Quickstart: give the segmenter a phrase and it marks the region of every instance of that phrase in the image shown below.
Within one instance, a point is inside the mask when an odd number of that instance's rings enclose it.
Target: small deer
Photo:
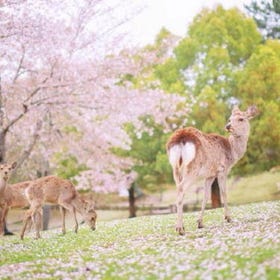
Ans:
[[[176,231],[181,235],[185,235],[185,230],[183,224],[183,201],[186,190],[199,178],[205,178],[204,191],[204,195],[200,215],[198,221],[198,228],[203,228],[203,216],[206,204],[210,196],[212,182],[217,178],[224,205],[224,214],[227,222],[231,222],[227,201],[226,179],[229,172],[232,167],[244,154],[247,148],[247,144],[250,130],[249,120],[258,114],[257,106],[251,106],[244,112],[240,111],[236,105],[232,111],[229,121],[225,128],[231,134],[228,138],[215,134],[206,134],[195,128],[191,127],[179,129],[172,134],[167,144],[167,151],[170,163],[172,167],[174,180],[177,188],[177,218]]]
[[[6,214],[7,205],[6,201],[4,197],[5,192],[7,187],[8,181],[17,164],[15,162],[11,164],[5,163],[7,164],[0,164],[0,234],[3,234],[4,232],[5,212]]]
[[[65,219],[66,209],[70,211],[73,214],[75,222],[75,231],[77,234],[78,228],[78,223],[76,215],[78,211],[82,216],[84,220],[92,230],[95,230],[97,215],[92,204],[84,200],[79,194],[72,183],[68,180],[62,179],[55,176],[46,176],[48,177],[43,177],[31,182],[25,191],[25,195],[30,205],[30,207],[25,216],[20,236],[23,240],[26,227],[32,222],[34,223],[36,232],[36,239],[40,238],[40,232],[42,216],[42,206],[47,203],[55,204],[59,205],[62,212],[62,233],[66,234],[65,223]]]

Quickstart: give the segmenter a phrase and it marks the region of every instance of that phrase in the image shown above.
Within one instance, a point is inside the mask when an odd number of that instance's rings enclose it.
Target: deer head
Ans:
[[[245,112],[244,112],[239,109],[238,106],[235,106],[232,111],[232,113],[226,126],[226,130],[230,132],[233,135],[237,137],[242,136],[247,136],[249,135],[250,127],[249,120],[255,117],[259,112],[256,106],[254,105],[249,107],[248,108]]]
[[[17,164],[18,163],[14,162],[11,164],[0,164],[0,179],[2,179],[6,182],[8,181],[10,176],[12,172],[15,168]]]
[[[86,205],[83,217],[86,224],[93,230],[97,229],[96,228],[96,222],[97,216],[96,212],[94,208],[94,203],[92,202],[86,201]]]

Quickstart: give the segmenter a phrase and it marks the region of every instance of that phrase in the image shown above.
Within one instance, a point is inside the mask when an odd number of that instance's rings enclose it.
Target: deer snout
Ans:
[[[226,130],[229,131],[231,130],[231,124],[229,122],[225,127]]]
[[[5,170],[3,178],[4,180],[8,180],[8,172],[6,171]]]

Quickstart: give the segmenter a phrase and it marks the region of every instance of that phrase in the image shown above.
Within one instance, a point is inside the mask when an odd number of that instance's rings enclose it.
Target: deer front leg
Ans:
[[[0,235],[4,235],[5,233],[5,225],[6,219],[8,212],[9,209],[6,203],[3,203],[0,207]]]
[[[65,222],[66,210],[64,207],[60,206],[60,211],[62,218],[62,234],[65,234],[66,232]]]
[[[227,200],[227,196],[226,179],[226,175],[223,174],[218,176],[218,182],[222,199],[224,204],[224,215],[225,219],[227,222],[231,222],[231,219],[228,206]]]
[[[211,191],[211,186],[214,181],[215,177],[213,178],[208,178],[205,180],[204,191],[204,195],[203,199],[202,204],[200,215],[198,221],[198,228],[203,228],[203,217],[207,201],[209,200]]]
[[[0,235],[4,235],[4,222],[3,215],[4,211],[2,207],[0,207]]]
[[[78,221],[76,215],[76,210],[74,206],[72,204],[65,201],[60,201],[60,205],[65,208],[72,213],[73,217],[74,217],[75,225],[74,230],[76,234],[78,231]]]

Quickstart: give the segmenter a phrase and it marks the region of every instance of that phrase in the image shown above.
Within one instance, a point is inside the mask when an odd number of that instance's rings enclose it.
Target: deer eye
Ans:
[[[239,118],[238,121],[243,122],[245,120],[243,118]]]

